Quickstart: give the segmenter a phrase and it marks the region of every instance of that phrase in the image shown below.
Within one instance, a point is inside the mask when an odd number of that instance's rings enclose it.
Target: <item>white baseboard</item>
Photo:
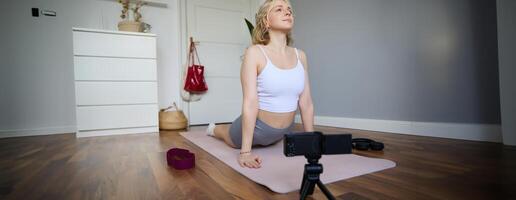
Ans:
[[[455,123],[422,122],[385,120],[366,119],[335,117],[319,116],[314,116],[314,123],[316,125],[329,126],[341,128],[345,128],[385,132],[414,135],[458,139],[479,141],[502,142],[502,137],[501,126],[498,124],[477,124]],[[296,122],[301,123],[300,115],[296,115]]]
[[[71,133],[75,133],[76,131],[76,127],[75,125],[73,126],[49,127],[38,128],[34,129],[26,129],[6,130],[0,130],[0,138],[18,137],[27,136],[48,135],[56,134]]]
[[[145,133],[159,133],[159,129],[156,125],[152,127],[145,127],[129,128],[115,129],[101,130],[83,131],[79,131],[75,136],[79,138],[84,137],[102,136],[117,135],[130,134]]]
[[[51,135],[55,134],[72,133],[77,133],[75,137],[87,137],[97,136],[118,135],[125,134],[148,133],[159,133],[159,130],[157,126],[153,127],[129,128],[121,129],[105,130],[83,131],[77,132],[76,126],[63,126],[61,127],[48,127],[33,129],[28,129],[6,130],[0,130],[0,138],[20,137],[27,136]]]

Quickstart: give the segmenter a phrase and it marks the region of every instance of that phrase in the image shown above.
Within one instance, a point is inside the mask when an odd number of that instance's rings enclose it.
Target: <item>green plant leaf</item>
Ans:
[[[249,30],[251,36],[252,38],[252,35],[254,28],[253,24],[245,18],[244,19],[245,21]]]

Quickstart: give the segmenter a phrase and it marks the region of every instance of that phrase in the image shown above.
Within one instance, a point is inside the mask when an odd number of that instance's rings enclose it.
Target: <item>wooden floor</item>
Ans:
[[[68,134],[0,139],[0,199],[179,199],[299,199],[298,191],[285,194],[277,194],[249,180],[198,147],[186,140],[175,132],[162,132],[158,134],[145,134],[84,138],[76,139],[74,134]],[[386,145],[384,152],[353,152],[365,156],[390,159],[397,163],[396,167],[379,172],[341,181],[327,185],[330,191],[339,199],[462,199],[516,199],[516,148],[494,143],[476,142],[343,129],[327,127],[316,127],[317,130],[327,133],[352,133],[354,137],[367,137],[383,141]],[[196,153],[196,169],[180,171],[167,167],[165,156],[166,150],[173,147],[187,148]],[[320,191],[316,190],[312,199],[325,199]],[[301,131],[301,126],[297,124],[296,129]]]

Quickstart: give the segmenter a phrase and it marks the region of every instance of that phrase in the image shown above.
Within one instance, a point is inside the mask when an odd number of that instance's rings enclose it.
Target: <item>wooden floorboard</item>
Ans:
[[[67,134],[10,138],[0,139],[0,199],[192,199],[299,199],[298,191],[285,194],[277,194],[241,175],[225,164],[181,136],[175,131],[163,131],[158,134],[142,134],[81,138],[76,138],[74,134]],[[328,189],[339,199],[353,200],[400,199],[516,199],[516,148],[506,146],[496,143],[468,141],[407,135],[316,126],[316,130],[329,134],[342,133],[352,133],[354,137],[367,137],[384,142],[387,148],[382,152],[354,151],[355,154],[392,160],[398,163],[396,167],[382,171],[328,184]],[[165,152],[172,147],[187,148],[196,154],[196,168],[182,171],[169,168],[166,163]],[[317,189],[310,199],[325,199],[323,194]],[[296,124],[295,130],[302,130],[301,124]]]

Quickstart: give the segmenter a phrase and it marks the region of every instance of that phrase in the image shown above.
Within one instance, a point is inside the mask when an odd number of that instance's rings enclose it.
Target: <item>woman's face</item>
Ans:
[[[274,29],[286,31],[290,31],[293,27],[294,21],[294,19],[292,15],[292,9],[285,1],[279,0],[274,3],[274,4],[271,11],[270,11],[268,16],[269,16],[268,22],[269,26],[270,29]]]

